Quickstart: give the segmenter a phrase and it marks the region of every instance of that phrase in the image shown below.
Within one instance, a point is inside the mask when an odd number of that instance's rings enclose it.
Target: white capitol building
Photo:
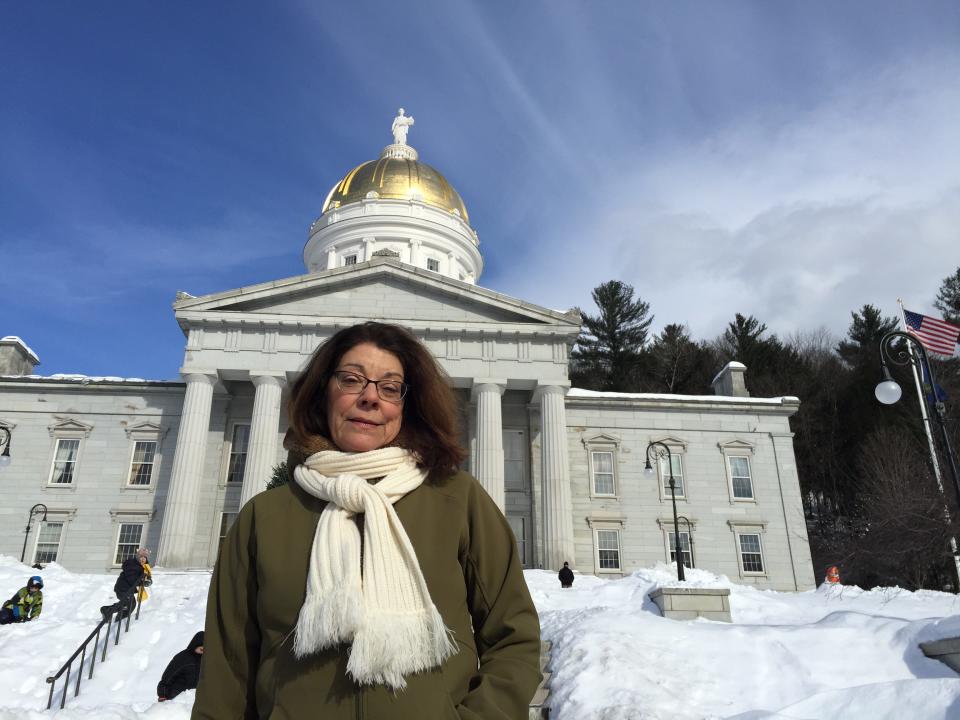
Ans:
[[[789,422],[800,405],[796,398],[752,398],[746,391],[743,366],[732,362],[714,380],[715,395],[691,396],[597,393],[569,387],[568,354],[580,330],[579,315],[544,308],[480,287],[484,259],[464,201],[439,171],[421,161],[405,137],[412,120],[401,112],[394,122],[394,141],[376,158],[349,171],[332,187],[302,251],[307,274],[199,297],[179,292],[173,310],[186,342],[178,382],[34,375],[39,359],[28,347],[29,327],[0,340],[0,426],[10,431],[10,465],[0,468],[0,553],[19,557],[26,538],[26,562],[57,562],[74,571],[101,572],[115,567],[139,545],[152,548],[156,565],[185,568],[212,567],[222,538],[242,504],[266,487],[273,467],[282,460],[288,388],[317,345],[339,328],[370,319],[405,325],[424,341],[449,374],[461,402],[468,467],[503,509],[516,534],[524,566],[556,569],[566,560],[578,571],[617,576],[673,557],[673,518],[663,462],[653,478],[643,473],[647,444],[659,440],[672,450],[685,563],[776,590],[808,589],[814,582]],[[25,539],[26,515],[36,502],[47,506],[46,521],[37,515]]]

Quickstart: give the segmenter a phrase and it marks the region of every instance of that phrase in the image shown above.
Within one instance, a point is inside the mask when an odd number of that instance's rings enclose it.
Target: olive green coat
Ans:
[[[539,620],[524,580],[513,534],[501,512],[475,479],[462,471],[440,483],[428,481],[393,505],[414,547],[432,599],[455,637],[459,651],[440,668],[407,677],[407,689],[395,693],[384,686],[359,686],[345,673],[348,646],[329,649],[299,661],[292,653],[293,633],[304,596],[313,536],[324,502],[308,494],[294,482],[260,494],[244,506],[224,541],[212,580],[207,607],[204,656],[192,719],[347,720],[520,720],[527,717],[529,702],[539,682]]]

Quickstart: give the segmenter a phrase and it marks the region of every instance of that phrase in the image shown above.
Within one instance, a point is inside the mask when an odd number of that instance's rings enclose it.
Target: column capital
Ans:
[[[479,393],[484,392],[496,392],[501,397],[506,388],[507,380],[498,378],[487,378],[479,379],[475,378],[471,387],[471,400],[475,401]]]
[[[250,371],[250,380],[256,388],[263,384],[271,384],[283,387],[286,383],[286,373],[281,371]]]
[[[570,389],[570,384],[569,380],[559,380],[552,382],[540,382],[533,392],[531,398],[531,402],[537,402],[545,395],[559,395],[566,396]]]
[[[217,370],[213,369],[208,369],[190,368],[182,367],[179,372],[182,378],[188,383],[202,382],[213,386],[219,379],[219,375]]]

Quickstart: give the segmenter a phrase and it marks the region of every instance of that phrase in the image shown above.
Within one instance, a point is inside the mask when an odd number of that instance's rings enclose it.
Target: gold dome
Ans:
[[[352,170],[330,191],[322,210],[322,214],[333,208],[360,201],[368,197],[387,199],[417,200],[458,215],[469,224],[469,218],[463,200],[442,174],[433,167],[415,160],[392,157],[382,157],[377,160],[365,162]]]

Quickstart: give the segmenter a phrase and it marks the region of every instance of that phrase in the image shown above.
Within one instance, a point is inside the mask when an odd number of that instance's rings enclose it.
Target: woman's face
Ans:
[[[341,390],[335,376],[330,379],[327,388],[327,421],[331,439],[340,450],[348,452],[362,452],[381,448],[395,439],[401,428],[403,407],[401,402],[393,403],[380,399],[375,384],[369,383],[360,394],[348,394]],[[404,380],[403,367],[399,359],[393,354],[370,343],[360,343],[344,354],[335,370],[351,372],[371,380]]]

